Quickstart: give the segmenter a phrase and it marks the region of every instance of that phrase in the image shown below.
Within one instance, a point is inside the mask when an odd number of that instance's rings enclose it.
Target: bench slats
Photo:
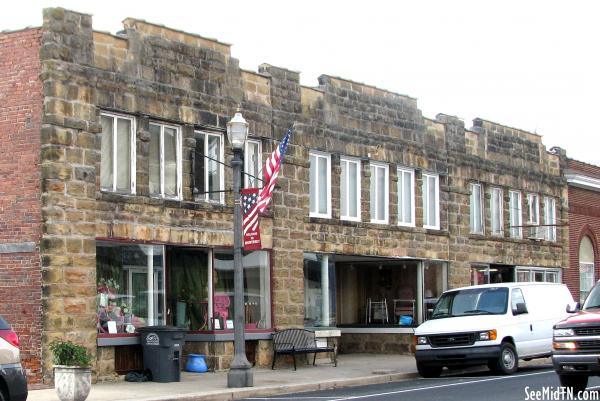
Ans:
[[[294,362],[294,370],[296,370],[296,363],[295,354],[305,354],[314,353],[313,364],[314,366],[316,359],[316,354],[322,352],[328,352],[333,354],[334,365],[337,366],[336,348],[331,346],[323,347],[318,347],[315,337],[315,333],[311,331],[303,329],[287,329],[273,333],[273,345],[274,353],[272,367],[273,370],[277,355],[292,355]]]

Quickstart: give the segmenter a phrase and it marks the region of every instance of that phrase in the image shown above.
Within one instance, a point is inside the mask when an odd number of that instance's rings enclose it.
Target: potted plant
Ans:
[[[60,400],[63,401],[83,401],[88,397],[91,387],[91,357],[84,346],[73,343],[67,340],[55,340],[49,344],[50,349],[53,354],[55,389]]]

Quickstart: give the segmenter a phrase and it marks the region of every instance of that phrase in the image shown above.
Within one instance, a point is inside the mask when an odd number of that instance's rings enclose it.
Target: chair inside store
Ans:
[[[374,300],[371,298],[367,298],[367,313],[366,320],[367,324],[376,323],[386,324],[389,323],[389,318],[386,298],[379,300]]]

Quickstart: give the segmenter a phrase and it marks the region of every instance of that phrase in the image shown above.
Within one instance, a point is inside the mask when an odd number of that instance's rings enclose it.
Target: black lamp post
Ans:
[[[228,387],[232,388],[247,387],[253,386],[253,372],[250,364],[246,358],[244,332],[244,299],[242,253],[242,216],[240,192],[243,150],[248,131],[248,125],[238,108],[234,116],[227,124],[227,135],[233,149],[233,159],[231,164],[233,169],[234,223],[233,227],[234,239],[234,357],[228,373]]]

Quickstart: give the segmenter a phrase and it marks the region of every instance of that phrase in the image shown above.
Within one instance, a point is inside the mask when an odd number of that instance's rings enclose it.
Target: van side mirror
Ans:
[[[517,303],[515,309],[513,309],[513,315],[527,314],[528,312],[527,308],[525,304],[526,303]]]
[[[567,304],[566,308],[566,312],[569,313],[575,313],[579,311],[581,307],[580,303],[578,302],[574,303],[571,303]]]

